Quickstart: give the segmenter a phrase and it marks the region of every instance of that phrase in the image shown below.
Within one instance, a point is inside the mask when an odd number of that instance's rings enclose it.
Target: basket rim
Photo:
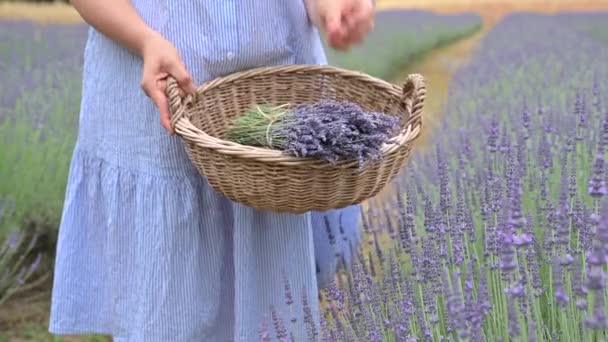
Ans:
[[[359,79],[360,81],[372,83],[376,86],[385,88],[384,90],[391,92],[398,96],[402,93],[402,87],[385,80],[360,71],[348,69],[327,64],[295,64],[293,65],[281,65],[257,67],[245,70],[238,71],[206,81],[197,87],[197,95],[201,95],[207,91],[235,81],[266,75],[270,76],[274,74],[289,73],[293,74],[302,73],[315,73],[329,75],[338,74],[343,77]]]
[[[413,103],[409,104],[410,113],[400,132],[387,143],[383,145],[381,150],[383,157],[395,153],[401,148],[409,144],[418,138],[422,130],[422,121],[414,114],[414,110],[421,111],[426,91],[422,76],[417,74],[408,75],[405,88],[362,72],[329,65],[298,64],[298,65],[265,66],[237,72],[210,80],[197,87],[195,95],[183,95],[175,80],[170,77],[167,88],[172,114],[172,124],[176,133],[183,139],[189,143],[199,147],[237,158],[250,159],[265,163],[275,163],[287,165],[304,165],[315,168],[360,168],[359,162],[355,160],[342,160],[332,164],[310,157],[298,157],[286,154],[282,151],[260,147],[245,145],[212,136],[192,124],[188,117],[187,108],[197,97],[212,89],[229,85],[242,79],[285,73],[316,73],[328,75],[338,74],[344,78],[351,78],[372,84],[381,91],[385,91],[401,98],[403,102],[413,101],[419,98],[420,105],[416,109]]]

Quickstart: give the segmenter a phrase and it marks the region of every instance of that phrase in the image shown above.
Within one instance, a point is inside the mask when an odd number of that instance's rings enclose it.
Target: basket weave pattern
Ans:
[[[183,139],[189,158],[214,189],[234,201],[262,210],[297,213],[335,209],[359,203],[377,194],[396,176],[410,157],[412,146],[422,129],[421,118],[426,89],[422,76],[416,74],[408,76],[402,88],[362,73],[327,66],[309,65],[289,65],[257,68],[218,78],[201,85],[194,96],[184,96],[174,79],[169,78],[167,90],[172,116],[172,124],[177,134]],[[237,144],[223,139],[225,133],[234,118],[242,114],[252,106],[263,103],[277,105],[286,103],[298,104],[322,99],[332,99],[354,101],[367,111],[379,111],[404,117],[402,131],[394,140],[397,144],[386,144],[383,148],[383,158],[376,162],[369,162],[359,170],[356,161],[344,161],[334,165],[312,158],[299,158],[287,155],[280,151]]]

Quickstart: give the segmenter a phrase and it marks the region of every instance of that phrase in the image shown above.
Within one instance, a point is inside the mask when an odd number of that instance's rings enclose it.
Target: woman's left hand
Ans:
[[[360,44],[368,33],[373,29],[374,21],[374,14],[375,10],[373,0],[335,0],[331,1],[323,0],[306,0],[307,7],[311,20],[321,31],[325,35],[328,42],[333,48],[340,50],[347,50],[354,45]]]

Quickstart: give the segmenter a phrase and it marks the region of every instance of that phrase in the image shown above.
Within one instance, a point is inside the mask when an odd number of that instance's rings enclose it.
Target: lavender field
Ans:
[[[442,126],[428,142],[435,144],[434,152],[417,155],[394,187],[394,200],[373,206],[366,215],[364,227],[370,243],[344,281],[338,281],[325,292],[328,306],[318,335],[325,341],[603,341],[608,337],[606,270],[608,259],[608,181],[605,165],[608,143],[608,45],[603,36],[608,16],[604,14],[548,17],[530,14],[516,14],[506,18],[487,35],[472,62],[453,77]],[[389,248],[381,247],[384,240],[389,240]]]

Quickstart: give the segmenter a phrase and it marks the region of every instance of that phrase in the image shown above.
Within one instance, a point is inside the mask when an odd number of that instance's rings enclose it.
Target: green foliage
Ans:
[[[2,177],[0,184],[0,194],[10,194],[17,203],[15,219],[20,222],[28,215],[49,214],[51,220],[58,222],[62,204],[70,158],[76,136],[75,123],[77,115],[76,109],[79,93],[76,73],[67,75],[63,88],[54,88],[43,85],[37,86],[18,99],[12,115],[6,118],[0,125],[0,141],[3,147],[0,151],[0,173]],[[49,115],[44,118],[37,117],[41,111]]]
[[[69,26],[59,25],[43,26],[22,22],[4,22],[0,31],[0,78],[7,81],[0,85],[0,196],[9,196],[16,203],[13,224],[21,226],[27,217],[47,217],[51,226],[56,226],[60,216],[71,154],[76,139],[81,85],[81,57],[87,28],[83,25]],[[0,224],[0,238],[6,234],[6,225]],[[10,68],[1,68],[5,60],[13,64]]]

